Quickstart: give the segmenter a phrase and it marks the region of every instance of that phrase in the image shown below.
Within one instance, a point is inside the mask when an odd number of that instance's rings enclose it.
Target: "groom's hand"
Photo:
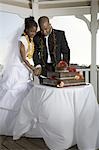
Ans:
[[[34,75],[39,76],[40,76],[42,70],[41,67],[38,67],[34,69]]]

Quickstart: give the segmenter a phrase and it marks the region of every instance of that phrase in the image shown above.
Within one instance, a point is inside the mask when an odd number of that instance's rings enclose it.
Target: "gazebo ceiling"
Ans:
[[[34,0],[34,1],[39,3],[39,8],[43,9],[48,8],[57,8],[72,7],[86,6],[90,6],[91,0]],[[30,8],[31,9],[32,4],[32,0],[0,0],[0,4],[1,3],[12,5],[26,8]]]

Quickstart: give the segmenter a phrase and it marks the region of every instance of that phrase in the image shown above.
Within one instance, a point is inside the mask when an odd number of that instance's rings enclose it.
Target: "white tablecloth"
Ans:
[[[73,145],[73,140],[77,144],[80,150],[94,150],[96,149],[97,141],[99,145],[99,143],[98,139],[99,129],[99,110],[97,101],[94,92],[92,85],[90,83],[90,85],[61,88],[57,88],[40,85],[36,85],[32,88],[30,92],[23,102],[18,116],[16,120],[16,122],[13,133],[13,139],[19,139],[22,134],[27,132],[31,127],[33,124],[33,127],[38,126],[43,137],[46,143],[50,149],[57,150],[63,150],[68,148]]]

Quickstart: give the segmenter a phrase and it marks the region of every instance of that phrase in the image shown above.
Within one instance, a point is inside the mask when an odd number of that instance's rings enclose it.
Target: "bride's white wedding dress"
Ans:
[[[31,88],[32,86],[33,88],[33,80],[31,80],[31,78],[30,74],[31,74],[30,70],[26,67],[22,61],[19,51],[19,49],[17,45],[16,48],[14,46],[15,52],[11,55],[13,55],[13,58],[10,62],[10,58],[9,57],[10,64],[8,61],[8,65],[6,67],[0,80],[0,108],[10,110],[15,110],[17,111],[19,109],[20,105],[24,98],[28,93]],[[25,36],[21,36],[21,37],[19,41],[21,41],[25,47],[25,48],[26,54],[28,49],[28,44]],[[32,58],[28,60],[33,63]]]

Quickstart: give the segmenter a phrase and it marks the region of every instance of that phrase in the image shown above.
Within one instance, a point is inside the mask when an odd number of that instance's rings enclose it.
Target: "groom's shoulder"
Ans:
[[[63,34],[65,32],[62,30],[54,29],[54,32],[58,34]]]
[[[41,36],[41,34],[39,30],[34,37],[34,40],[39,40],[39,39]]]
[[[38,31],[35,36],[36,37],[40,37],[41,36],[41,32],[39,31]]]

